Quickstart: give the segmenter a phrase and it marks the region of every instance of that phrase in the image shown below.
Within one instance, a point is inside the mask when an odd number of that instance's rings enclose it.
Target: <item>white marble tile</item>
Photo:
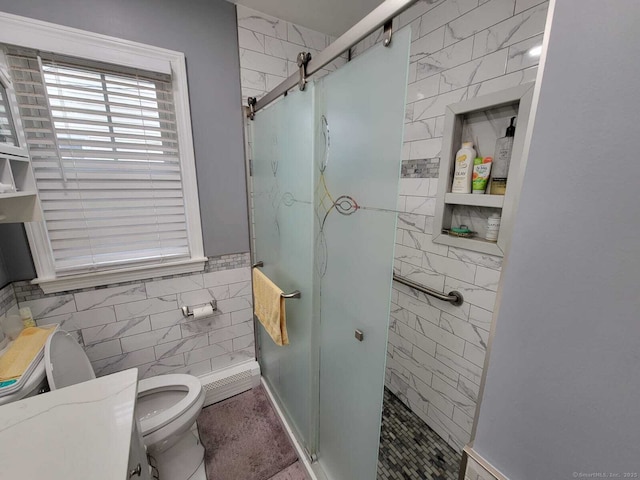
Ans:
[[[147,299],[138,301],[115,305],[115,311],[118,321],[130,319],[173,310],[177,310],[178,306],[176,299],[176,294],[166,296]]]
[[[174,310],[172,311],[150,315],[150,318],[152,330],[155,330],[172,326],[182,323],[185,319],[181,310]]]
[[[439,75],[432,75],[428,77],[408,85],[407,90],[407,103],[415,102],[438,95],[439,91],[440,78]],[[434,135],[430,135],[428,138]]]
[[[47,317],[41,319],[36,321],[38,325],[42,325],[50,323],[59,323],[61,329],[68,331],[72,331],[110,323],[117,321],[113,307],[103,307],[95,309],[79,312],[75,312]]]
[[[519,85],[529,82],[533,82],[536,80],[537,70],[537,66],[535,66],[498,77],[469,87],[468,97],[471,98],[496,92]]]
[[[287,76],[287,60],[282,59],[245,49],[240,49],[240,64],[242,68],[248,69],[280,76]]]
[[[436,29],[459,17],[465,13],[477,7],[478,3],[478,0],[447,0],[430,10],[427,14],[423,15],[421,25],[420,36],[423,36]]]
[[[215,330],[209,333],[209,343],[214,344],[246,335],[253,334],[253,321],[247,321],[245,322],[236,324]]]
[[[414,120],[420,120],[444,115],[446,111],[446,107],[451,104],[460,102],[466,99],[467,93],[467,88],[456,90],[442,94],[435,97],[419,101],[414,104]]]
[[[473,419],[472,415],[476,412],[470,412],[465,413],[463,409],[456,407],[454,410],[452,418],[454,422],[467,432],[470,435],[473,427]],[[475,411],[475,404],[473,410]]]
[[[180,325],[150,331],[135,335],[128,336],[121,339],[121,344],[123,352],[129,352],[178,340],[182,338]]]
[[[424,232],[425,228],[426,220],[425,216],[406,213],[398,214],[397,224],[399,228],[414,231]]]
[[[172,373],[177,369],[185,366],[185,361],[183,353],[174,356],[165,358],[142,365],[138,366],[138,370],[139,378],[147,378],[168,373]]]
[[[432,375],[437,375],[444,380],[449,382],[453,385],[457,385],[459,374],[452,368],[451,368],[432,356],[418,349],[414,349],[413,358],[420,370],[426,370],[432,373]],[[412,371],[412,373],[419,375],[420,371]]]
[[[243,87],[259,91],[266,90],[266,80],[265,73],[255,71],[244,68],[241,68],[241,83]]]
[[[471,306],[469,316],[469,322],[478,327],[483,329],[489,333],[492,321],[493,314],[492,311],[486,310],[476,306]]]
[[[485,355],[485,349],[476,346],[471,343],[467,343],[465,347],[463,358],[467,359],[479,367],[483,367],[484,363]]]
[[[486,350],[488,339],[488,332],[478,327],[467,321],[458,318],[443,312],[440,321],[440,326],[449,332],[484,350]],[[461,354],[461,352],[455,352]]]
[[[396,328],[397,334],[402,343],[398,344],[404,347],[400,349],[407,355],[412,355],[413,348],[408,347],[414,345],[424,352],[435,357],[436,349],[436,341],[433,339],[426,336],[422,333],[401,322],[396,322]]]
[[[464,339],[458,337],[440,326],[426,320],[419,318],[416,327],[417,331],[428,338],[434,341],[439,345],[443,345],[450,350],[461,355],[463,354],[465,342]]]
[[[462,376],[460,376],[458,383],[457,389],[462,393],[474,401],[477,402],[479,391],[479,386]]]
[[[290,62],[297,62],[297,57],[300,52],[304,50],[306,51],[309,49],[305,49],[299,45],[283,40],[270,37],[265,37],[265,54],[271,56],[286,60]],[[317,51],[313,49],[309,52],[313,56]]]
[[[91,345],[85,347],[85,352],[92,363],[96,361],[111,357],[118,355],[122,353],[121,345],[118,339]]]
[[[474,364],[441,345],[437,345],[436,359],[449,367],[461,375],[467,377],[475,383],[480,383],[482,372],[482,368]]]
[[[287,22],[288,41],[298,45],[314,49],[318,51],[321,51],[327,47],[329,43],[327,35],[304,27]]]
[[[476,273],[476,266],[473,264],[467,263],[433,253],[425,252],[423,255],[422,267],[443,275],[446,275],[466,282],[473,283]]]
[[[155,350],[155,360],[159,360],[164,358],[169,357],[182,353],[188,352],[192,350],[208,346],[208,336],[205,334],[201,334],[192,337],[184,338],[174,341],[154,346],[151,350]]]
[[[409,64],[407,76],[407,83],[410,84],[414,83],[417,79],[417,64],[418,63],[414,62]]]
[[[424,268],[406,263],[403,262],[401,266],[400,275],[412,281],[430,288],[438,290],[442,290],[444,287],[445,276],[438,273],[428,270]]]
[[[405,212],[406,204],[406,196],[400,195],[399,194],[397,199],[396,206],[396,210],[399,212]],[[402,243],[400,242],[402,241],[398,242],[398,232],[402,230],[397,230],[396,233],[396,243]]]
[[[256,51],[264,54],[265,40],[265,36],[261,33],[244,28],[238,28],[238,32],[239,48],[241,48]]]
[[[472,57],[473,45],[473,38],[468,38],[440,50],[417,61],[417,73],[416,78],[419,80],[431,76],[469,61]]]
[[[500,271],[486,268],[487,267],[478,266],[474,282],[473,283],[478,286],[488,289],[488,290],[497,291],[498,285],[500,278]]]
[[[252,296],[252,290],[251,281],[247,281],[235,283],[214,287],[208,289],[213,295],[217,300],[223,300],[236,297],[247,296]]]
[[[153,348],[147,348],[119,355],[92,362],[97,376],[102,376],[130,368],[132,368],[152,362],[155,360]]]
[[[517,14],[523,11],[533,7],[542,3],[547,3],[546,0],[516,0],[516,2],[514,14]]]
[[[388,335],[388,345],[392,346],[406,354],[410,356],[412,352],[413,344],[409,339],[405,338],[397,333],[393,330],[389,330]],[[433,355],[435,355],[435,341],[433,344]],[[406,330],[410,328],[405,326]]]
[[[237,5],[237,18],[238,26],[253,31],[274,37],[283,39],[287,39],[287,31],[286,22],[276,18],[248,8],[241,5]]]
[[[232,340],[233,344],[233,351],[244,350],[255,346],[255,341],[253,333],[238,337],[237,337]]]
[[[512,16],[515,6],[515,0],[489,0],[489,1],[450,22],[445,29],[445,37],[444,42],[445,46],[452,44],[466,38],[470,37],[476,33],[500,22]]]
[[[432,356],[423,351],[418,348],[413,348],[414,352],[418,357],[408,355],[397,349],[394,350],[393,357],[395,362],[407,372],[408,381],[412,375],[420,379],[426,383],[430,383],[433,375],[432,369],[428,368],[416,358],[420,358],[424,357],[436,361]]]
[[[440,244],[433,243],[431,234],[426,234],[418,232],[413,232],[405,230],[403,236],[402,244],[422,251],[434,253],[438,255],[447,256],[448,252],[448,246]]]
[[[212,289],[207,289],[205,288],[181,293],[177,295],[177,303],[179,307],[186,306],[194,307],[195,306],[201,306],[210,302],[215,299],[218,299],[214,293]]]
[[[232,325],[249,321],[253,320],[253,308],[248,308],[240,310],[231,312],[231,321]]]
[[[402,195],[423,196],[424,197],[429,196],[430,183],[430,179],[420,178],[401,178],[399,182],[399,193]]]
[[[414,104],[407,104],[405,108],[405,123],[408,123],[413,121],[413,110]]]
[[[429,405],[427,413],[427,422],[433,429],[440,427],[445,429],[448,434],[448,441],[451,446],[455,445],[455,449],[459,451],[470,441],[470,434],[463,429],[450,418],[440,411],[433,405]]]
[[[203,289],[203,279],[202,274],[193,274],[188,276],[173,278],[169,279],[146,282],[146,288],[148,297],[151,298],[166,296],[173,294]]]
[[[197,376],[204,376],[212,371],[211,362],[209,359],[207,359],[190,365],[186,365],[175,370],[171,373],[186,374]]]
[[[251,280],[251,269],[248,267],[243,267],[241,268],[224,270],[216,272],[206,273],[203,275],[204,281],[204,287],[207,288],[249,281]]]
[[[444,26],[443,26],[423,36],[412,42],[410,49],[410,62],[415,62],[442,49],[444,45]]]
[[[420,267],[422,263],[422,252],[416,249],[415,249],[401,245],[396,245],[394,259],[399,261]]]
[[[446,0],[421,0],[412,5],[411,7],[402,13],[397,17],[398,21],[398,27],[402,27],[410,23],[413,23],[416,19],[420,20],[423,15],[440,4]]]
[[[435,375],[431,383],[431,388],[436,392],[447,400],[451,404],[457,408],[468,414],[474,415],[476,406],[475,402],[470,399],[465,395],[458,391],[456,387],[436,376]],[[445,410],[439,409],[443,411]]]
[[[185,353],[185,358],[186,364],[191,364],[200,362],[204,360],[214,358],[218,356],[230,353],[232,350],[232,339],[227,341],[201,348],[193,349]]]
[[[434,137],[435,125],[435,119],[427,119],[422,121],[413,122],[405,124],[404,133],[404,142],[411,142],[417,140],[429,139]],[[435,78],[434,76],[429,78]]]
[[[102,307],[142,300],[147,298],[146,292],[144,284],[134,284],[115,287],[105,288],[76,293],[74,295],[78,311],[93,309]]]
[[[465,303],[478,306],[485,309],[493,310],[497,293],[448,276],[445,282],[445,289],[449,290],[458,290],[464,297]]]
[[[231,325],[231,315],[227,313],[216,312],[216,315],[201,319],[182,322],[180,326],[181,328],[183,337],[187,337],[196,334],[204,334],[217,329]]]
[[[233,365],[247,361],[255,359],[255,353],[254,349],[250,349],[242,351],[238,351],[218,356],[211,359],[211,370],[215,372],[216,371],[226,368],[231,365]]]
[[[508,51],[507,72],[511,72],[527,68],[538,64],[542,49],[543,35],[539,35],[510,46]]]
[[[467,63],[443,72],[440,76],[440,93],[442,93],[461,88],[493,78],[504,75],[507,63],[508,50],[504,49],[471,61]]]
[[[250,296],[241,296],[228,299],[218,301],[218,310],[222,313],[229,313],[245,309],[252,307],[252,300]]]
[[[403,142],[401,153],[401,160],[409,160],[410,152],[410,143],[406,142],[404,144]]]
[[[403,292],[412,297],[416,307],[421,306],[424,308],[428,307],[433,309],[438,312],[438,317],[433,322],[437,324],[439,323],[439,313],[442,311],[446,312],[463,319],[468,319],[470,304],[466,302],[459,306],[455,306],[447,302],[439,300],[431,296],[403,286],[398,286],[401,292]],[[445,289],[446,287],[446,278],[445,280]],[[424,315],[420,315],[425,319]]]
[[[502,258],[495,256],[478,252],[462,249],[455,247],[450,247],[448,256],[451,258],[455,258],[464,262],[472,263],[490,268],[500,270],[502,263]]]
[[[410,145],[410,154],[409,159],[413,160],[420,159],[425,159],[439,157],[441,152],[442,142],[442,138],[430,138],[432,139],[413,141]]]
[[[76,304],[73,295],[68,294],[66,295],[55,296],[21,302],[20,304],[20,308],[30,307],[34,319],[37,320],[47,317],[70,313],[76,311]]]
[[[532,37],[543,33],[545,25],[548,5],[545,1],[545,3],[516,15],[485,30],[479,31],[475,36],[473,52],[473,57],[476,58],[498,50]]]
[[[85,345],[89,345],[109,340],[118,339],[125,336],[138,334],[144,332],[148,332],[151,328],[149,317],[144,316],[127,320],[111,323],[104,325],[82,329],[83,338]]]
[[[437,325],[439,322],[441,311],[437,308],[403,291],[400,291],[398,303],[401,308],[406,310],[419,317],[414,319],[416,324],[421,317]],[[410,291],[409,287],[397,285],[398,288],[405,289]],[[417,330],[417,325],[413,327]],[[394,316],[398,315],[397,311]]]
[[[405,205],[406,212],[411,213],[423,215],[431,216],[435,215],[436,199],[433,197],[429,197],[407,196],[406,199],[406,207]]]

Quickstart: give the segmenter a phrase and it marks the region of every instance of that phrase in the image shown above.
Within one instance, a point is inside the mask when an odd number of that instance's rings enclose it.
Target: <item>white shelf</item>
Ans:
[[[476,206],[483,207],[502,208],[504,203],[504,195],[476,194],[467,194],[445,193],[445,204],[456,205]]]
[[[37,192],[9,192],[7,193],[1,193],[0,195],[0,199],[6,199],[19,198],[33,196],[37,196]]]

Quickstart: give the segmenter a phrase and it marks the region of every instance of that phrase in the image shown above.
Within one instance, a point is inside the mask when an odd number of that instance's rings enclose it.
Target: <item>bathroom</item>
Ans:
[[[78,354],[52,371],[65,378],[81,362],[97,378],[30,397],[0,404],[0,459],[31,449],[28,464],[9,469],[10,478],[87,478],[79,473],[87,467],[107,478],[215,479],[580,478],[600,476],[637,478],[637,368],[638,254],[637,163],[602,170],[602,160],[629,154],[624,138],[634,137],[635,111],[638,39],[632,20],[640,14],[636,3],[557,0],[452,0],[320,2],[188,0],[177,6],[165,0],[57,0],[17,3],[0,0],[2,125],[0,184],[14,186],[0,195],[0,316],[5,327],[26,307],[39,327],[58,324],[64,349]],[[129,416],[124,450],[74,457],[43,448],[50,425],[12,420],[21,405],[43,409],[70,392],[91,395],[90,384],[116,390],[127,382]],[[197,473],[186,475],[164,451],[159,463],[148,435],[130,441],[131,429],[148,431],[143,392],[166,387],[171,378],[193,403],[184,413],[180,433],[198,445]],[[448,165],[464,140],[473,142],[478,157],[492,157],[513,116],[516,125],[507,192],[505,196],[475,195],[471,204],[455,205]],[[254,314],[255,274],[269,275],[284,292],[289,346],[277,346]],[[94,412],[95,426],[83,420],[69,413],[68,447],[108,452],[107,417]],[[502,212],[498,241],[486,242],[489,216]],[[465,224],[477,238],[456,238],[441,232]],[[438,299],[424,291],[460,294],[462,304]],[[312,56],[302,69],[296,61],[303,50]],[[248,437],[231,440],[237,428]]]

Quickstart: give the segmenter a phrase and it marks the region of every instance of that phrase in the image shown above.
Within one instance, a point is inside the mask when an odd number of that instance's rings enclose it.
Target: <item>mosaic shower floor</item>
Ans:
[[[403,404],[403,403],[385,387],[377,479],[381,480],[457,480],[461,455],[454,450],[442,439],[423,421]]]

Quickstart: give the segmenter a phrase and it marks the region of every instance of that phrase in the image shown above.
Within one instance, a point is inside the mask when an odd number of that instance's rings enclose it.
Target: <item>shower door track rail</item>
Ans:
[[[422,285],[416,283],[403,277],[393,274],[393,280],[397,282],[431,296],[440,300],[448,302],[455,306],[459,306],[463,304],[464,300],[463,295],[459,292],[454,290],[446,294]]]
[[[304,86],[304,80],[312,75],[337,58],[368,35],[384,25],[385,33],[384,45],[388,46],[391,42],[391,20],[417,2],[419,0],[386,0],[316,56],[301,66],[301,70],[304,74],[305,79],[301,79],[301,72],[296,72],[290,76],[261,98],[257,99],[250,97],[248,111],[248,115],[251,119],[255,113],[268,105],[297,85]],[[306,52],[300,52],[305,54],[306,59]]]

